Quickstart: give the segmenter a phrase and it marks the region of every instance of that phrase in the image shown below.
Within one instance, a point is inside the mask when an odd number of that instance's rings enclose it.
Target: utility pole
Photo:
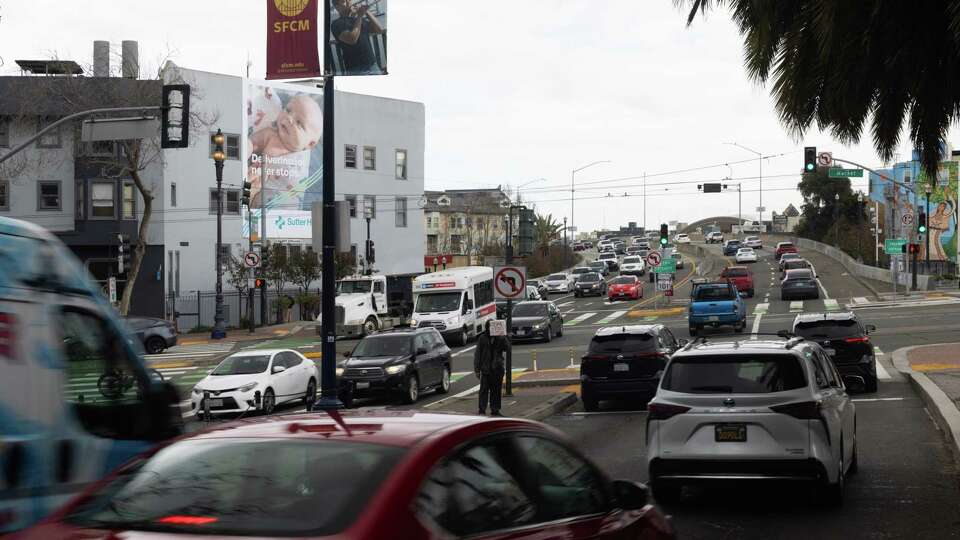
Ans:
[[[513,264],[513,211],[517,206],[511,204],[508,210],[508,216],[507,239],[505,247],[505,265],[509,266]],[[511,342],[506,351],[506,363],[505,370],[506,374],[505,393],[506,396],[512,396],[512,344]],[[509,343],[512,327],[512,310],[513,306],[512,299],[508,298],[506,302],[506,322],[507,334],[506,338]],[[571,199],[571,212],[572,210],[572,197]]]
[[[835,241],[835,247],[839,248],[839,205],[840,197],[839,193],[835,193],[834,201],[835,201],[834,215]]]
[[[261,183],[259,194],[260,198],[260,213],[259,217],[261,232],[260,236],[261,252],[261,261],[260,276],[265,279],[266,275],[265,263],[269,255],[269,247],[267,243],[267,234],[265,192],[264,161],[264,157],[261,153],[259,170]],[[261,325],[265,326],[268,324],[267,295],[267,290],[266,283],[264,280],[264,286],[260,288],[261,312]]]

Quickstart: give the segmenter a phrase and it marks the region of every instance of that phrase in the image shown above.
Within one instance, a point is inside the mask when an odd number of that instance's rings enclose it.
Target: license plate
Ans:
[[[746,442],[747,438],[747,430],[745,424],[720,424],[715,426],[715,442]]]
[[[209,403],[210,407],[219,407],[223,405],[223,399],[211,399],[213,398],[209,399]]]
[[[629,365],[625,363],[617,363],[613,365],[613,368],[615,372],[624,372],[629,371]]]
[[[369,382],[356,382],[356,388],[359,389],[367,389],[371,386]]]
[[[835,356],[836,354],[836,350],[832,348],[826,348],[824,349],[827,354],[831,356]]]
[[[719,317],[717,316],[709,316],[708,319],[708,321],[715,322],[715,321],[719,321]]]

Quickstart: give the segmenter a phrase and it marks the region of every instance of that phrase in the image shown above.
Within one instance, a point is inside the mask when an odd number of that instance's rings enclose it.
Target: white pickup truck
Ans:
[[[412,284],[414,275],[357,275],[344,278],[337,282],[336,311],[336,336],[363,336],[380,330],[407,323],[412,312]],[[319,315],[317,321],[323,320]]]

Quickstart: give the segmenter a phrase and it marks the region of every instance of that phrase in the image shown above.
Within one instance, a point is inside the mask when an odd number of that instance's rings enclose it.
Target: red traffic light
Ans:
[[[265,280],[261,278],[256,278],[255,281],[255,288],[264,288],[265,286]]]

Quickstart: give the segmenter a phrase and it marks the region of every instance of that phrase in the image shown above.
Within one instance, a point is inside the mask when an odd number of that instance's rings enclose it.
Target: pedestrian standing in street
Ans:
[[[487,320],[483,332],[478,336],[474,359],[474,373],[480,380],[479,403],[479,415],[485,415],[489,401],[491,416],[502,416],[500,411],[501,405],[501,391],[503,378],[505,371],[505,357],[506,349],[509,345],[504,337],[495,337],[490,335],[490,322]]]

